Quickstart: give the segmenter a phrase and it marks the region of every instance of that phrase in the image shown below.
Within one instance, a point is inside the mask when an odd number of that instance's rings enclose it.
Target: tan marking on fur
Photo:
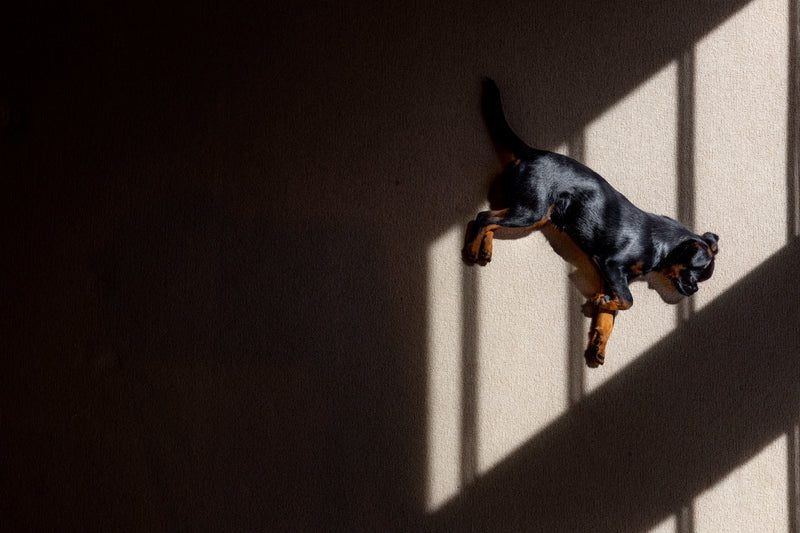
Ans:
[[[635,276],[639,276],[642,275],[643,271],[643,265],[644,265],[642,261],[640,261],[629,267],[629,272]]]
[[[718,251],[718,245],[710,243],[704,240],[701,242],[694,242],[694,246],[699,249],[702,247],[705,247],[707,251],[712,257],[716,255]]]
[[[540,220],[529,226],[517,228],[510,228],[496,224],[489,224],[480,230],[474,238],[467,245],[468,254],[472,260],[477,260],[483,244],[488,234],[493,234],[489,239],[489,254],[491,254],[492,240],[495,235],[501,238],[505,238],[510,234],[522,231],[526,235],[542,228],[548,223],[553,207],[550,206],[545,216]],[[506,208],[501,210],[490,212],[490,217],[495,218],[505,218],[510,210]]]
[[[494,231],[487,231],[481,244],[480,254],[480,258],[488,261],[491,260],[492,253],[493,247],[493,241]]]
[[[551,247],[560,257],[574,268],[569,277],[573,284],[581,293],[587,299],[602,291],[602,279],[595,263],[572,239],[568,234],[560,230],[551,224],[547,224],[541,230]]]
[[[482,244],[487,233],[493,233],[496,229],[502,227],[496,224],[489,224],[480,230],[476,237],[472,241],[469,246],[470,257],[477,258]]]
[[[500,163],[502,168],[506,168],[510,164],[519,164],[519,158],[511,151],[503,147],[496,146],[495,149]]]
[[[610,338],[613,329],[615,318],[615,313],[599,309],[598,310],[595,316],[595,322],[594,329],[598,332],[601,342],[601,352],[604,352],[607,343]]]
[[[682,271],[686,269],[686,265],[681,264],[677,264],[672,266],[663,274],[669,279],[675,279],[679,278]]]
[[[705,248],[706,251],[711,257],[715,257],[718,251],[718,245],[710,243],[704,240],[701,242],[696,241],[692,244],[697,250]]]
[[[493,231],[492,226],[497,226],[491,224],[481,229],[474,237],[472,240],[467,242],[465,246],[467,250],[469,258],[473,261],[476,261],[481,248],[482,243],[487,232]],[[498,217],[502,218],[506,216],[509,210],[507,209],[501,209],[503,210],[490,211],[490,217]],[[471,225],[467,225],[467,236],[469,236]]]
[[[627,310],[632,306],[632,302],[630,302],[623,300],[616,296],[607,301],[606,300],[606,294],[602,293],[598,293],[590,299],[591,303],[604,310],[611,311]]]
[[[586,353],[587,361],[587,365],[591,367],[596,367],[604,363],[607,344],[610,338],[614,325],[616,312],[595,308],[589,335],[589,341]]]

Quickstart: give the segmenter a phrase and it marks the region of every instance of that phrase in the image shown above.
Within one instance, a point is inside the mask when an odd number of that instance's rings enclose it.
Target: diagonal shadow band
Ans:
[[[659,522],[787,431],[800,393],[800,369],[797,364],[800,287],[800,241],[792,242],[695,315],[691,321],[654,346],[613,379],[578,404],[427,519],[424,529],[432,531],[640,531]]]

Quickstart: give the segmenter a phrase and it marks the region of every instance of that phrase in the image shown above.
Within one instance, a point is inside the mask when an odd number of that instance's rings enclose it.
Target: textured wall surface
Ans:
[[[115,5],[84,1],[16,7],[3,15],[1,59],[3,214],[2,324],[5,354],[0,359],[0,516],[8,530],[153,531],[198,530],[251,531],[798,531],[800,401],[797,216],[797,8],[794,0],[680,0],[673,2],[541,0],[532,2],[309,2],[293,7],[262,2]],[[566,267],[541,235],[496,242],[494,261],[485,268],[465,266],[459,254],[465,223],[484,207],[487,185],[500,169],[478,110],[483,75],[497,79],[511,124],[530,144],[571,154],[599,172],[636,204],[721,236],[716,272],[689,304],[667,305],[643,284],[634,286],[635,306],[619,316],[603,368],[586,369],[581,355],[588,327]]]

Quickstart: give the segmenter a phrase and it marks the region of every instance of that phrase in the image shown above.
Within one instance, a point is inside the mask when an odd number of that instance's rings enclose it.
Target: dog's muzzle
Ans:
[[[676,288],[682,295],[686,296],[690,296],[698,291],[698,285],[695,283],[688,284],[684,284],[680,279],[677,279],[673,282]]]

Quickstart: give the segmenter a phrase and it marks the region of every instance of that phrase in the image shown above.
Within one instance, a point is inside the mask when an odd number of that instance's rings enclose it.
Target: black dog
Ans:
[[[713,233],[696,234],[671,218],[642,211],[591,169],[564,155],[529,147],[510,128],[503,113],[499,90],[491,79],[484,80],[483,112],[493,140],[508,162],[498,181],[505,209],[480,212],[468,227],[464,255],[466,261],[484,264],[491,259],[494,232],[514,228],[530,231],[547,228],[551,234],[558,234],[588,258],[601,283],[589,300],[596,308],[596,313],[610,313],[612,326],[615,311],[629,309],[634,302],[628,284],[651,273],[663,276],[679,295],[690,296],[698,290],[698,283],[708,279],[713,273],[719,238]],[[605,329],[590,335],[590,346],[586,356],[590,367],[603,363],[605,345],[611,328],[607,319],[599,319],[595,314],[595,323],[606,323]]]

